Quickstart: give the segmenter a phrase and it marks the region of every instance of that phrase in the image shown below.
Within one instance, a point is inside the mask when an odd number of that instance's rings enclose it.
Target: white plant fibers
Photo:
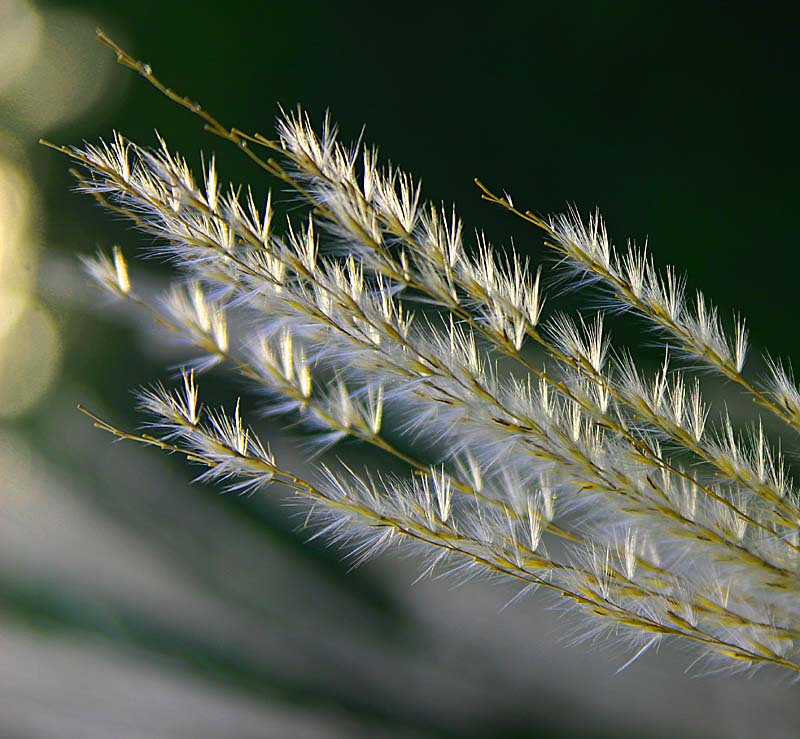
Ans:
[[[120,248],[84,261],[96,283],[149,312],[197,350],[176,390],[159,385],[138,395],[153,435],[128,434],[95,419],[112,433],[179,452],[207,468],[201,476],[242,493],[281,483],[306,500],[324,535],[353,541],[354,557],[361,560],[394,543],[412,545],[429,554],[429,565],[513,578],[526,591],[543,588],[585,614],[581,636],[591,640],[607,634],[631,647],[633,658],[668,637],[681,637],[710,666],[744,670],[772,664],[800,676],[800,507],[779,448],[766,437],[759,416],[743,431],[726,416],[711,416],[695,373],[700,368],[726,377],[795,432],[800,428],[800,391],[780,361],[771,360],[767,378],[752,381],[743,374],[748,338],[741,318],[728,330],[703,294],[687,297],[683,281],[672,268],[659,273],[644,248],[614,249],[598,214],[584,222],[575,211],[548,220],[516,209],[509,196],[498,197],[481,185],[484,197],[542,228],[573,284],[605,291],[607,310],[634,311],[661,331],[666,349],[662,369],[652,374],[641,370],[632,356],[609,346],[602,314],[573,316],[544,309],[540,273],[519,256],[496,251],[482,235],[469,245],[454,210],[424,202],[412,176],[381,164],[371,148],[343,145],[327,118],[318,133],[301,111],[281,115],[275,141],[228,129],[195,104],[163,87],[148,68],[115,47],[120,59],[173,99],[202,117],[211,131],[237,145],[309,206],[276,227],[270,194],[261,207],[250,190],[220,185],[213,159],[199,178],[161,140],[157,149],[142,148],[115,133],[112,141],[60,149],[82,167],[78,188],[125,216],[151,237],[150,253],[175,265],[174,284],[161,296],[139,294]],[[202,407],[194,374],[215,366],[247,379],[276,415],[303,420],[322,448],[350,436],[392,454],[409,467],[408,477],[324,466],[311,475],[285,469],[235,411]],[[533,364],[524,348],[536,343],[548,358],[546,364]],[[433,460],[408,449],[440,450]],[[385,418],[402,419],[386,430]]]

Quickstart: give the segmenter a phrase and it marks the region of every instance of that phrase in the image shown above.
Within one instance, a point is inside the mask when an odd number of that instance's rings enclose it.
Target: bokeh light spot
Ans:
[[[4,337],[15,325],[25,311],[29,306],[30,300],[28,295],[24,293],[17,293],[10,291],[0,290],[0,342],[2,342]]]
[[[44,30],[38,52],[25,69],[4,92],[7,99],[2,102],[18,121],[42,135],[56,127],[78,118],[95,105],[105,92],[115,63],[113,56],[95,40],[95,21],[85,14],[62,10],[50,9],[44,15]]]
[[[31,300],[21,314],[0,339],[0,417],[8,418],[20,415],[34,406],[42,397],[56,378],[61,358],[61,343],[55,323],[44,307]]]
[[[36,272],[38,249],[30,234],[31,206],[33,195],[33,189],[30,182],[17,167],[7,161],[0,159],[0,294],[11,289],[16,295],[32,288]]]
[[[39,51],[42,35],[42,17],[29,3],[22,0],[0,0],[0,91],[13,84],[31,66]]]

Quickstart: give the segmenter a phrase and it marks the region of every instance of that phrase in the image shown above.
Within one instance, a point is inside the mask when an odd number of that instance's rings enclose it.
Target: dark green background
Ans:
[[[63,2],[58,6],[90,11],[131,53],[151,63],[164,81],[201,102],[227,124],[271,134],[278,101],[289,108],[300,102],[317,121],[329,108],[346,138],[355,138],[366,123],[366,141],[380,145],[383,155],[421,178],[428,198],[455,202],[469,226],[484,228],[491,239],[541,256],[540,235],[479,199],[473,177],[511,193],[519,204],[547,214],[573,203],[584,212],[599,206],[617,243],[648,238],[657,262],[674,264],[727,312],[735,308],[748,317],[755,343],[789,357],[800,357],[800,339],[794,330],[797,254],[798,97],[797,17],[768,4],[628,2],[495,3],[474,8],[446,3],[201,2],[140,0],[136,2]],[[22,618],[60,628],[78,628],[140,647],[247,692],[297,703],[330,703],[356,717],[414,728],[424,735],[448,736],[447,722],[403,713],[382,697],[341,690],[334,696],[311,684],[285,684],[280,677],[230,659],[222,647],[198,644],[123,614],[125,640],[67,594],[8,585],[6,601]],[[72,128],[46,134],[65,144],[109,134],[113,127],[142,144],[152,140],[155,127],[183,154],[216,151],[224,178],[266,186],[269,182],[232,149],[208,136],[188,113],[175,108],[129,71],[118,68],[118,93]],[[133,336],[93,313],[76,311],[59,316],[66,343],[64,382],[89,385],[122,421],[134,422],[128,388],[159,378],[163,368],[144,356],[131,356]],[[275,539],[365,605],[404,648],[410,627],[401,606],[367,574],[346,575],[337,555],[312,546],[310,553],[280,511],[255,501],[216,498],[227,514]],[[48,239],[71,254],[132,237],[84,199],[66,193],[70,180],[56,154],[40,149],[32,155],[48,204]],[[558,713],[538,709],[488,720],[470,736],[560,736]],[[34,413],[19,425],[33,440],[49,434],[43,415]],[[85,473],[87,492],[103,508],[103,480]],[[55,458],[66,469],[82,464],[66,446]],[[210,380],[210,388],[221,399],[236,393]],[[626,341],[638,342],[636,332],[621,330]]]
[[[778,353],[797,353],[798,341],[790,330],[797,267],[798,78],[797,15],[773,4],[628,2],[498,3],[475,8],[446,3],[313,3],[146,1],[135,3],[78,2],[62,5],[91,10],[177,88],[197,98],[226,121],[245,129],[271,132],[277,101],[288,107],[301,104],[318,118],[329,108],[347,138],[355,138],[366,123],[366,139],[379,145],[384,155],[422,178],[429,198],[456,202],[464,218],[503,244],[513,235],[519,248],[536,249],[540,236],[479,201],[472,179],[477,176],[512,193],[516,201],[540,212],[559,211],[572,202],[584,213],[598,205],[617,243],[648,237],[657,260],[689,272],[691,285],[700,286],[726,311],[736,308],[749,318],[754,339]],[[150,140],[155,126],[185,153],[223,149],[225,173],[237,181],[254,179],[246,163],[203,135],[192,118],[161,100],[143,82],[129,84],[123,104],[64,134],[66,141],[119,128],[136,141]],[[54,184],[53,199],[75,208],[82,221],[88,208],[57,197],[66,180]]]

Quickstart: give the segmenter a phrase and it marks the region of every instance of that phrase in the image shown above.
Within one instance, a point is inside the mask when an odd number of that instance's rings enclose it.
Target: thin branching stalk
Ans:
[[[101,430],[183,456],[206,469],[199,477],[244,494],[279,483],[306,501],[324,536],[357,541],[352,553],[357,562],[393,543],[412,545],[428,555],[425,573],[444,567],[511,578],[527,590],[544,589],[583,613],[587,640],[610,634],[632,647],[633,660],[668,636],[693,644],[710,665],[747,670],[770,664],[800,674],[800,507],[776,440],[769,440],[757,415],[749,430],[737,429],[726,414],[715,420],[692,366],[676,371],[669,351],[657,373],[643,372],[630,354],[611,347],[601,312],[590,318],[545,311],[542,268],[492,246],[482,234],[470,245],[454,209],[425,202],[419,184],[404,171],[381,165],[374,148],[342,144],[329,117],[318,132],[303,111],[280,112],[275,139],[226,126],[196,103],[165,86],[149,68],[101,34],[99,39],[157,90],[201,119],[207,130],[238,148],[307,206],[277,227],[271,194],[258,198],[249,188],[221,185],[213,158],[199,176],[160,139],[155,149],[140,147],[116,133],[110,142],[55,148],[72,160],[78,188],[149,236],[151,254],[172,263],[177,277],[161,295],[141,294],[121,248],[83,260],[97,285],[149,314],[193,351],[177,391],[158,385],[139,393],[150,431],[142,434],[123,432],[88,412]],[[800,393],[780,360],[769,359],[767,379],[753,382],[743,373],[748,341],[743,320],[736,318],[730,332],[701,293],[690,303],[674,268],[659,274],[647,252],[632,245],[622,254],[614,249],[597,214],[584,223],[575,212],[549,219],[516,208],[511,200],[478,183],[483,197],[542,229],[575,287],[595,283],[607,287],[609,311],[633,310],[667,333],[679,356],[690,357],[738,384],[763,408],[800,430]],[[316,473],[299,475],[281,465],[243,420],[238,404],[233,414],[201,407],[194,374],[211,369],[236,373],[266,404],[266,412],[304,423],[319,452],[347,437],[384,451],[409,470],[407,476],[319,464]],[[526,350],[531,342],[545,352],[546,363],[533,362]],[[501,370],[497,358],[510,358],[513,369]]]

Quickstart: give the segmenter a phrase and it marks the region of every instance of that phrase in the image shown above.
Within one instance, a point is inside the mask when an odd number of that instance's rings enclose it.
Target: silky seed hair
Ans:
[[[306,504],[317,535],[348,543],[355,562],[395,545],[413,548],[426,556],[422,574],[445,571],[504,578],[518,583],[521,595],[540,589],[580,616],[576,641],[609,639],[631,650],[622,667],[668,638],[692,646],[696,660],[712,669],[750,670],[772,665],[800,678],[800,506],[783,454],[788,442],[768,438],[760,413],[800,431],[800,394],[787,363],[768,357],[766,377],[753,380],[744,371],[748,341],[743,318],[726,321],[702,293],[690,295],[676,269],[657,270],[646,247],[615,248],[598,213],[539,217],[477,181],[483,198],[542,230],[569,286],[602,293],[605,313],[635,313],[663,336],[663,362],[656,371],[644,369],[629,352],[611,346],[603,312],[569,315],[544,299],[542,267],[492,245],[483,233],[469,239],[454,208],[425,201],[419,183],[409,174],[381,163],[375,148],[342,142],[329,116],[317,128],[302,109],[280,112],[274,139],[233,129],[161,83],[151,70],[101,35],[118,59],[277,179],[274,194],[220,182],[214,157],[197,173],[160,138],[151,149],[115,133],[109,141],[57,148],[76,165],[77,188],[148,235],[148,255],[171,263],[175,275],[162,295],[141,290],[123,248],[83,259],[95,284],[153,318],[189,348],[178,386],[153,385],[137,394],[147,427],[141,435],[118,429],[84,409],[98,427],[117,436],[178,453],[203,468],[200,478],[241,494],[281,485]],[[317,452],[349,438],[394,456],[408,474],[321,464],[302,475],[281,463],[244,420],[239,404],[231,411],[202,404],[195,376],[212,368],[251,389],[268,413],[306,426]],[[740,428],[702,395],[699,370],[731,380],[756,402],[751,422]],[[281,222],[272,209],[278,195],[306,205]],[[544,361],[532,362],[529,346],[538,347]]]

